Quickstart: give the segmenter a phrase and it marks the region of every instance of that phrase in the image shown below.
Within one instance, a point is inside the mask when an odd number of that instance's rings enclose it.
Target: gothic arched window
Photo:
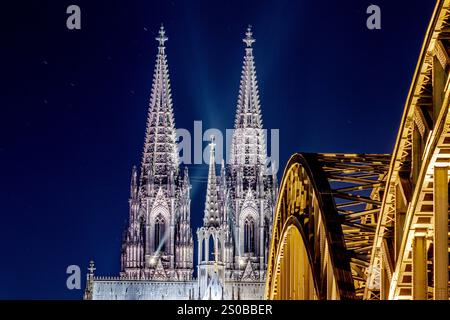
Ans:
[[[216,259],[216,254],[215,241],[213,235],[210,235],[208,239],[208,244],[209,250],[208,255],[209,253],[208,260],[211,261],[215,261]]]
[[[264,220],[264,245],[265,247],[269,247],[270,238],[269,231],[269,221],[266,217]]]
[[[270,245],[270,228],[269,221],[266,217],[264,220],[264,251],[265,249],[264,253],[265,261],[267,261],[267,257],[268,249]]]
[[[158,251],[164,252],[165,250],[165,238],[164,240],[165,234],[165,222],[164,218],[160,215],[159,215],[155,218],[154,229],[155,227],[154,239],[155,247],[155,251],[160,250]]]
[[[247,217],[244,222],[244,253],[254,253],[255,251],[255,223],[253,218],[251,217]]]

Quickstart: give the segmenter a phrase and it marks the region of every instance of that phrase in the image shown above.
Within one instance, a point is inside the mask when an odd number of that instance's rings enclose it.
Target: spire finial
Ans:
[[[160,48],[161,47],[164,47],[164,43],[168,40],[168,37],[165,36],[165,30],[163,25],[162,23],[159,32],[159,36],[155,38],[159,43]]]
[[[96,270],[95,265],[93,260],[91,260],[89,264],[89,269],[88,267],[89,275],[94,275],[94,271]]]
[[[252,45],[256,40],[253,38],[252,27],[250,24],[247,29],[246,36],[243,40],[247,47],[252,47]]]
[[[215,137],[216,136],[212,135],[210,137],[210,145],[209,143],[211,151],[213,154],[215,151]]]

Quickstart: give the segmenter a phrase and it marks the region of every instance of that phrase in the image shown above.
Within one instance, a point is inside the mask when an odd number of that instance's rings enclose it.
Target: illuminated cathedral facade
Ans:
[[[140,170],[133,166],[131,175],[128,224],[124,233],[121,256],[121,271],[119,277],[95,277],[93,262],[89,269],[85,299],[101,300],[216,299],[263,299],[274,207],[277,197],[277,177],[268,169],[268,165],[252,45],[255,41],[249,27],[244,39],[245,51],[229,164],[225,164],[223,159],[216,159],[214,137],[211,137],[208,175],[203,224],[197,231],[197,278],[194,278],[194,242],[191,224],[190,199],[190,183],[188,169],[181,167],[178,152],[165,43],[168,39],[162,26],[156,39],[159,43],[150,101],[144,147]],[[216,170],[216,162],[221,164],[218,176]]]

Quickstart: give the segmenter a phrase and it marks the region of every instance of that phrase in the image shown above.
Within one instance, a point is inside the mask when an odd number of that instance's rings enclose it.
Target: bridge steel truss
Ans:
[[[391,155],[365,154],[313,154],[303,153],[293,155],[286,167],[280,187],[279,197],[276,210],[270,250],[265,297],[269,299],[354,299],[363,296],[376,227],[377,217],[381,208],[381,202]]]
[[[450,129],[449,98],[450,6],[450,0],[438,1],[427,32],[406,103],[390,166],[380,218],[378,222],[364,296],[365,299],[448,299],[448,264],[449,258],[448,225],[448,172],[450,164]]]
[[[371,154],[294,154],[286,166],[281,185],[275,215],[270,252],[265,295],[265,299],[432,299],[447,300],[449,296],[449,194],[448,181],[450,165],[450,76],[450,0],[439,0],[427,31],[405,107],[392,156]]]

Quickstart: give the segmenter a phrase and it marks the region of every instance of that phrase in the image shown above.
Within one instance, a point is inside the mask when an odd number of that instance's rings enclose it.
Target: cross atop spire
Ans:
[[[162,23],[159,32],[159,36],[155,38],[159,43],[160,48],[161,47],[164,47],[164,43],[169,39],[167,38],[169,37],[165,36],[165,30],[163,25]]]
[[[252,31],[252,27],[250,24],[247,29],[246,36],[243,40],[247,47],[252,47],[252,44],[257,40],[255,40],[252,35],[253,35]]]
[[[90,275],[93,275],[95,270],[96,270],[94,263],[94,262],[92,259],[89,264],[89,266],[88,270]]]

